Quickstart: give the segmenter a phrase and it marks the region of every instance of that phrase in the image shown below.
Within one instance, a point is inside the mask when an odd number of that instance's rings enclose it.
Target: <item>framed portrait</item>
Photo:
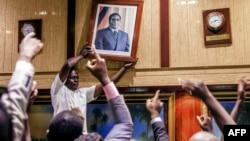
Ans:
[[[35,32],[36,33],[35,37],[41,40],[41,36],[42,24],[42,19],[33,19],[29,20],[19,20],[18,23],[18,53],[19,51],[19,45],[21,42],[23,38],[31,32]]]
[[[100,55],[108,60],[127,61],[132,61],[136,59],[136,55],[138,44],[139,33],[143,4],[143,0],[129,0],[131,1],[123,0],[93,0],[92,10],[91,15],[88,36],[88,43],[95,45],[96,50]]]

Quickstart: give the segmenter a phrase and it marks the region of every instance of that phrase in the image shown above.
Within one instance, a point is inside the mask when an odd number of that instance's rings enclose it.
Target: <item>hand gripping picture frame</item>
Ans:
[[[94,45],[98,53],[104,58],[108,60],[127,61],[132,61],[136,60],[136,55],[138,44],[139,32],[141,20],[143,4],[143,0],[129,0],[131,1],[123,0],[93,0],[92,7],[88,36],[87,37],[88,43]]]

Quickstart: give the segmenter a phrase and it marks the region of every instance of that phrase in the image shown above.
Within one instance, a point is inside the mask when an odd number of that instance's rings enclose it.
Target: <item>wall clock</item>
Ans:
[[[35,37],[41,40],[42,23],[42,19],[34,19],[30,20],[19,20],[18,23],[18,53],[19,51],[19,45],[21,41],[25,36],[31,32],[35,32]]]
[[[203,13],[203,20],[204,36],[204,40],[205,46],[222,46],[229,45],[232,43],[231,28],[230,21],[229,8],[223,8],[221,9],[204,10]]]
[[[220,12],[211,12],[207,15],[206,19],[206,23],[209,29],[213,32],[217,32],[222,29],[225,25],[225,16]]]

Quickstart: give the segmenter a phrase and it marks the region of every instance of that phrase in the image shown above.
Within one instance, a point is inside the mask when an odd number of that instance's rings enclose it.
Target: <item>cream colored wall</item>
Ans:
[[[156,20],[151,20],[151,22],[143,20],[141,32],[139,48],[138,56],[139,56],[141,62],[137,65],[138,70],[134,78],[133,85],[143,86],[154,85],[178,85],[180,79],[192,78],[196,78],[204,80],[206,84],[228,84],[237,83],[238,79],[243,75],[250,76],[249,69],[250,60],[248,59],[248,55],[250,52],[250,40],[248,40],[250,27],[249,24],[249,11],[250,1],[245,0],[241,1],[233,0],[222,0],[218,1],[208,0],[169,0],[169,9],[170,35],[169,33],[170,41],[170,68],[166,68],[158,69],[160,60],[158,59],[153,60],[151,56],[160,56],[158,48],[160,48],[158,40],[153,40],[153,36],[149,36],[150,33],[154,34],[152,29],[149,34],[145,34],[146,29],[143,28],[149,23],[153,25],[159,25]],[[230,8],[230,12],[232,36],[232,45],[224,47],[217,47],[209,48],[204,46],[203,35],[203,31],[202,10],[216,9],[219,8]],[[147,5],[150,7],[144,13],[144,20],[152,16],[150,15],[158,15],[158,12],[153,12],[155,7]],[[148,51],[142,51],[144,48],[144,44],[149,44],[146,49]],[[152,64],[157,64],[156,69],[151,69],[153,68]],[[160,34],[154,35],[154,38],[159,38]],[[157,49],[150,55],[151,51],[157,47]],[[155,14],[147,14],[148,10]],[[146,0],[145,3],[151,3]],[[194,5],[190,3],[195,2]]]
[[[249,62],[248,55],[250,51],[249,46],[248,34],[250,29],[249,22],[249,10],[250,2],[247,0],[223,0],[217,1],[209,0],[193,0],[197,4],[187,4],[181,5],[180,2],[185,0],[169,0],[170,24],[170,68],[161,68],[160,65],[160,31],[160,0],[144,0],[144,2],[137,55],[139,59],[135,67],[137,69],[131,69],[118,84],[120,86],[145,86],[168,85],[178,85],[178,78],[188,78],[193,77],[202,79],[209,84],[227,84],[236,83],[241,74],[250,75],[248,66]],[[38,82],[38,88],[49,88],[56,73],[60,68],[66,58],[66,41],[67,37],[66,33],[67,17],[67,0],[59,0],[55,1],[51,0],[0,0],[0,31],[4,31],[0,34],[0,67],[0,85],[6,85],[14,68],[15,62],[17,58],[17,34],[18,20],[42,18],[43,22],[42,39],[45,45],[43,53],[34,60],[35,67],[37,72],[35,78]],[[226,8],[230,7],[233,44],[227,47],[220,47],[208,48],[204,46],[203,39],[202,10],[220,8]],[[75,50],[77,54],[86,40],[90,14],[91,10],[92,0],[76,0]],[[81,76],[81,86],[88,86],[96,83],[96,80],[84,67],[86,60],[80,62]],[[114,74],[122,65],[122,62],[108,61],[108,67],[110,71],[110,75]],[[47,15],[39,15],[38,12],[47,11]]]
[[[249,46],[250,44],[250,40],[248,40],[249,35],[250,27],[248,23],[250,22],[249,18],[250,14],[249,11],[250,1],[245,0],[241,1],[233,0],[222,0],[218,1],[208,0],[203,1],[199,0],[192,0],[196,2],[195,4],[183,4],[179,3],[184,0],[170,0],[170,32],[171,50],[170,48],[171,62],[170,60],[171,67],[179,67],[202,66],[215,66],[238,65],[246,65],[250,64],[250,60],[248,57],[250,50]],[[223,47],[216,47],[210,48],[204,46],[203,35],[203,31],[202,10],[215,9],[219,8],[230,8],[231,28],[233,36],[232,45]]]
[[[41,54],[35,58],[33,62],[37,72],[39,72],[36,76],[39,82],[39,87],[49,87],[51,84],[52,78],[62,65],[66,58],[66,46],[67,16],[67,0],[55,0],[57,1],[49,0],[0,0],[0,31],[2,31],[0,35],[0,85],[7,85],[9,79],[11,74],[14,69],[15,63],[17,59],[18,53],[18,20],[37,19],[42,19],[42,40],[44,44],[43,50]],[[45,12],[47,14],[40,14]]]

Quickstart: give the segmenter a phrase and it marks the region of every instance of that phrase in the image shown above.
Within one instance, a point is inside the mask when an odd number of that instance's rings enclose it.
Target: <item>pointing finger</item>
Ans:
[[[160,90],[157,90],[154,97],[153,96],[153,101],[157,102],[156,101],[160,98],[159,97]]]
[[[95,45],[92,45],[95,58],[99,61],[102,59],[99,54],[98,54],[96,50]]]

